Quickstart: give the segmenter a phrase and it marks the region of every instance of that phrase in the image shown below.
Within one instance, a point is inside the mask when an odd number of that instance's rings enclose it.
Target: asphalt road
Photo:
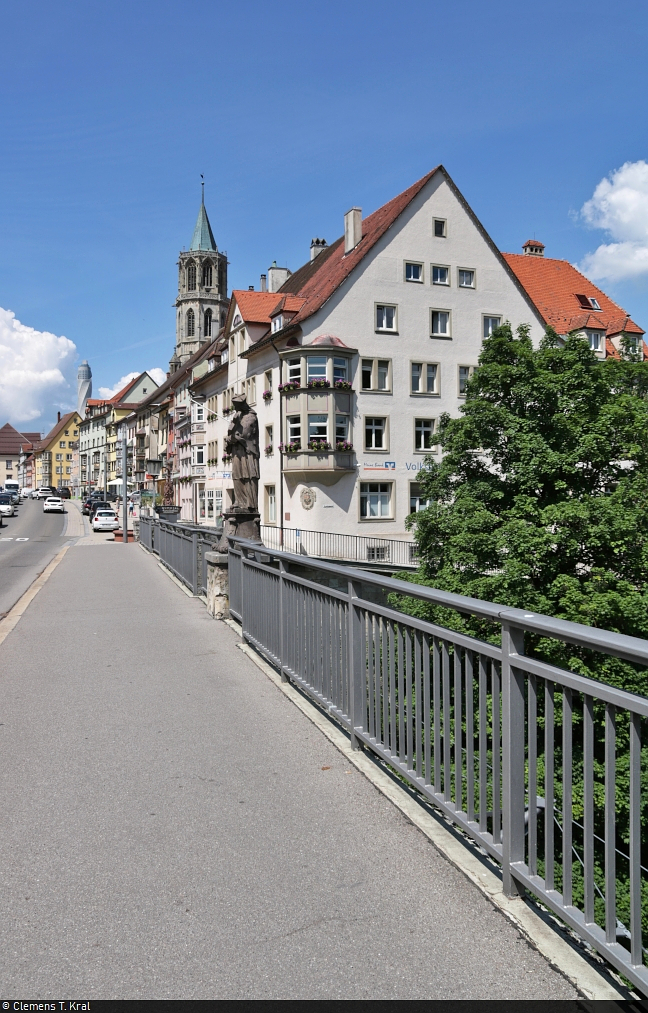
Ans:
[[[87,544],[80,538],[69,550],[0,648],[0,981],[3,998],[298,1000],[574,1000],[577,992],[431,844],[238,649],[235,632],[210,618],[202,602],[186,596],[137,544]]]
[[[6,614],[65,543],[64,533],[66,515],[43,513],[43,500],[29,500],[23,501],[14,517],[4,517],[0,535],[0,615]]]

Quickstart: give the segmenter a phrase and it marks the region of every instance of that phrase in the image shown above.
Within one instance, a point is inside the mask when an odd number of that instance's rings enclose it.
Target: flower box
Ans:
[[[337,390],[352,391],[352,384],[348,381],[339,379],[334,381],[334,388]]]
[[[289,443],[284,444],[280,444],[279,449],[282,452],[288,454],[293,454],[301,452],[301,443],[298,441],[294,441]]]
[[[331,445],[328,441],[320,440],[311,440],[308,444],[309,450],[318,452],[322,453],[331,451]]]
[[[290,393],[294,391],[299,390],[301,386],[300,381],[296,380],[290,380],[278,386],[278,390],[282,393]]]
[[[336,441],[336,450],[339,452],[349,452],[353,451],[353,444],[348,441]]]
[[[262,397],[264,401],[268,401],[272,399],[273,394],[272,390],[265,390],[262,395]]]
[[[329,381],[325,379],[319,379],[317,380],[308,380],[307,386],[309,390],[320,389],[327,389],[331,386]]]
[[[265,454],[269,456],[273,453],[273,449],[274,449],[272,445],[269,445],[265,447]]]

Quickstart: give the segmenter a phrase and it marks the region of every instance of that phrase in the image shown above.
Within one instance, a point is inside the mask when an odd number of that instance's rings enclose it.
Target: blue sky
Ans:
[[[177,252],[190,241],[200,199],[200,172],[206,176],[206,205],[218,245],[228,252],[230,288],[254,285],[273,259],[295,270],[307,257],[312,236],[340,236],[344,211],[356,204],[367,214],[442,161],[501,250],[514,251],[532,234],[544,240],[547,254],[580,263],[611,236],[590,226],[578,213],[603,179],[625,163],[648,161],[648,9],[643,2],[550,1],[540,4],[465,1],[452,5],[331,0],[318,5],[288,0],[187,3],[163,1],[25,3],[3,0],[0,75],[0,305],[24,325],[72,341],[76,347],[56,345],[61,373],[73,382],[79,359],[90,359],[95,391],[133,370],[166,366],[173,347]],[[57,409],[75,403],[75,389],[43,381],[37,399],[24,392],[30,368],[23,335],[15,372],[21,413],[41,411],[35,425],[47,426]],[[648,330],[648,270],[621,268],[602,286]],[[636,247],[648,249],[648,194],[638,193]],[[2,411],[16,414],[8,375]]]

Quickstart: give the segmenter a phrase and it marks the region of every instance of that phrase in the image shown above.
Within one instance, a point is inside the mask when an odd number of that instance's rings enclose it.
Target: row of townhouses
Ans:
[[[621,308],[566,261],[549,259],[540,241],[527,240],[520,254],[501,253],[443,167],[438,167],[365,219],[356,207],[340,218],[343,234],[333,243],[314,238],[307,263],[294,273],[273,264],[256,289],[234,290],[227,300],[227,258],[218,250],[202,204],[191,247],[180,255],[175,348],[166,382],[141,401],[127,420],[136,486],[160,493],[166,473],[173,479],[181,520],[214,526],[234,496],[225,445],[233,394],[244,393],[258,416],[261,441],[260,513],[263,526],[407,539],[406,516],[424,506],[417,475],[427,454],[438,454],[434,439],[441,413],[458,414],[484,338],[503,321],[527,325],[536,346],[549,324],[561,335],[580,333],[597,356],[648,355],[642,331]]]
[[[159,502],[166,482],[171,481],[181,521],[214,527],[234,498],[225,440],[235,394],[244,393],[258,416],[261,446],[259,504],[263,526],[408,540],[406,517],[425,505],[417,477],[427,454],[438,454],[435,437],[441,413],[458,414],[483,341],[503,321],[527,325],[536,346],[549,324],[562,336],[579,333],[598,357],[648,356],[641,326],[567,261],[547,258],[541,241],[528,239],[520,253],[501,253],[442,165],[366,218],[357,207],[340,217],[342,235],[332,243],[313,238],[307,262],[294,273],[273,263],[257,288],[227,292],[227,255],[218,249],[203,201],[190,246],[179,255],[175,346],[165,383],[157,387],[149,374],[142,373],[111,399],[86,401],[85,418],[65,415],[36,453],[35,484],[43,483],[49,462],[63,484],[75,484],[66,438],[78,439],[78,489],[122,489],[122,437],[128,438],[128,486]]]

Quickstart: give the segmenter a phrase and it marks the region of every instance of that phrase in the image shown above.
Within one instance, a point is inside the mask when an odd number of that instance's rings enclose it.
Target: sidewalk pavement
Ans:
[[[183,594],[139,544],[72,546],[0,648],[1,862],[0,978],[4,995],[40,1000],[69,996],[87,999],[369,999],[555,1000],[579,998],[575,990],[517,931],[333,745],[239,649],[232,629],[210,618],[201,602]]]

